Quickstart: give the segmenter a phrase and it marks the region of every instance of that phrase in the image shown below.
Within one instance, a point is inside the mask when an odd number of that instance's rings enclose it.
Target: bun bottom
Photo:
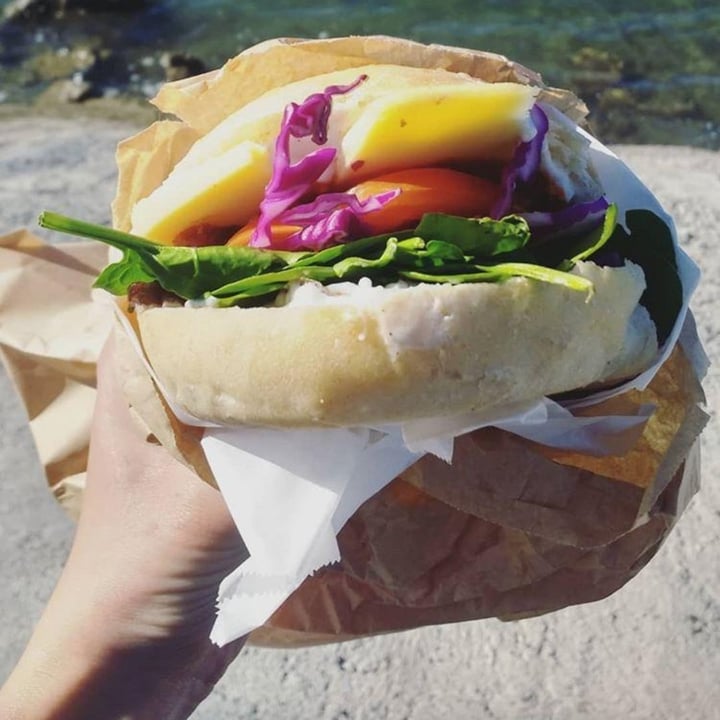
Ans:
[[[370,288],[366,293],[337,294],[331,287],[321,290],[322,300],[259,308],[166,307],[138,309],[140,335],[147,357],[168,394],[188,414],[214,423],[290,427],[367,425],[474,411],[569,391],[625,374],[625,366],[635,373],[651,362],[657,351],[654,325],[637,303],[645,287],[642,269],[630,263],[621,268],[601,268],[590,262],[579,264],[574,271],[594,282],[593,296],[556,285],[516,277],[499,284],[420,285],[399,289]]]

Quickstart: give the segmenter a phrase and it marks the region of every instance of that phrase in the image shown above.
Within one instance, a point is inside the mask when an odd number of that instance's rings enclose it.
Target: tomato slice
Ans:
[[[395,189],[401,189],[400,194],[378,210],[362,215],[362,223],[369,235],[381,234],[414,227],[425,212],[431,212],[468,217],[482,217],[488,215],[499,196],[500,190],[497,184],[470,174],[446,168],[417,168],[388,173],[360,183],[349,190],[362,200],[376,194]],[[247,245],[257,222],[257,217],[235,233],[228,241],[227,245]],[[282,225],[272,225],[273,240],[279,244],[300,229],[296,226]]]
[[[231,236],[226,245],[247,246],[249,242],[257,224],[258,218],[255,217]],[[271,232],[273,241],[281,246],[283,241],[302,229],[302,226],[282,225],[277,224],[271,226]]]
[[[417,168],[389,173],[361,183],[350,190],[361,199],[395,188],[401,189],[400,195],[379,209],[361,216],[363,223],[371,234],[379,234],[414,227],[425,213],[431,212],[468,217],[480,217],[488,215],[499,195],[500,190],[497,184],[470,174],[444,168]]]

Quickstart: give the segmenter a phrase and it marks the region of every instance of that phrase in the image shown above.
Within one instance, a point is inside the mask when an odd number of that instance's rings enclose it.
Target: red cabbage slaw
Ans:
[[[290,137],[301,138],[309,137],[318,146],[326,145],[333,96],[350,92],[367,79],[367,75],[361,75],[351,84],[330,86],[299,103],[291,103],[286,107],[275,146],[272,174],[261,203],[259,219],[248,244],[252,247],[281,249],[273,242],[272,224],[299,225],[300,229],[282,241],[282,250],[317,250],[362,236],[364,231],[362,215],[379,209],[399,195],[400,189],[382,192],[362,200],[350,192],[321,193],[312,201],[296,205],[332,164],[337,154],[336,147],[320,147],[293,163],[290,157]],[[493,219],[500,219],[510,213],[517,185],[530,183],[540,170],[542,149],[549,129],[549,119],[536,102],[529,113],[535,132],[533,137],[518,144],[512,158],[502,171],[500,196],[490,214]],[[588,231],[600,224],[608,207],[606,198],[602,196],[589,202],[578,203],[556,211],[546,212],[536,211],[523,214],[536,238],[542,238],[555,233],[582,229]]]
[[[283,242],[285,249],[293,250],[303,248],[318,250],[330,244],[337,244],[363,230],[360,221],[362,214],[376,210],[397,196],[400,191],[389,191],[361,200],[351,193],[322,193],[313,202],[294,206],[332,164],[337,152],[334,147],[320,148],[309,153],[293,164],[290,157],[290,138],[310,137],[313,143],[322,147],[327,141],[327,130],[333,95],[348,93],[366,79],[367,75],[361,75],[352,84],[341,86],[329,86],[322,92],[313,94],[300,104],[292,103],[286,107],[279,134],[276,141],[272,175],[260,207],[260,217],[249,243],[251,247],[268,248],[272,246],[271,226],[275,223],[287,225],[303,224],[302,229],[292,235]]]
[[[569,231],[576,231],[583,230],[590,231],[596,227],[602,222],[609,205],[605,195],[590,201],[577,203],[555,211],[546,212],[538,211],[520,214],[528,223],[534,239],[540,240],[550,236]]]
[[[542,147],[549,129],[549,119],[536,102],[530,112],[530,119],[536,131],[530,141],[520,142],[515,151],[513,157],[503,171],[501,182],[501,194],[491,212],[491,218],[499,219],[508,214],[511,208],[513,196],[519,182],[528,183],[534,178],[540,166]]]

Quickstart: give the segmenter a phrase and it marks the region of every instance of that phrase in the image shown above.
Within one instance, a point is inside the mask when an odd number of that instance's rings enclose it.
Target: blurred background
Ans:
[[[606,0],[598,3],[579,0],[444,0],[381,0],[372,4],[354,0],[333,0],[326,3],[289,0],[40,0],[0,0],[0,117],[30,112],[55,115],[68,113],[120,117],[147,112],[142,103],[165,79],[177,79],[219,66],[227,58],[258,41],[276,36],[317,37],[384,32],[414,39],[502,52],[542,73],[548,83],[571,88],[590,105],[594,132],[607,143],[641,143],[684,145],[720,149],[720,4],[713,0]]]

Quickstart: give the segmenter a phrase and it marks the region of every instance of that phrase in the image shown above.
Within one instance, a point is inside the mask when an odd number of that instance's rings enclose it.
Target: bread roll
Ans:
[[[137,313],[144,349],[163,386],[184,411],[204,420],[232,424],[243,423],[272,426],[365,425],[479,410],[578,388],[624,372],[618,365],[630,333],[641,350],[629,360],[644,366],[655,356],[654,327],[648,317],[634,325],[629,324],[645,286],[642,270],[629,262],[624,268],[602,268],[592,263],[580,263],[575,271],[594,282],[594,295],[517,277],[498,284],[420,285],[403,288],[301,288],[296,299],[284,306],[252,308],[146,308]]]
[[[288,302],[259,308],[149,307],[138,310],[139,332],[147,355],[165,389],[185,412],[207,421],[289,427],[323,425],[367,425],[479,410],[609,382],[641,371],[657,354],[655,327],[638,302],[646,286],[642,269],[630,263],[621,268],[602,268],[588,261],[573,270],[594,282],[592,296],[565,287],[517,277],[498,284],[416,285],[389,288],[339,285],[324,287],[308,282],[282,295]],[[171,171],[163,183],[134,205],[132,231],[161,243],[171,243],[178,234],[195,225],[242,225],[256,215],[272,170],[273,150],[285,107],[331,85],[343,85],[367,76],[354,90],[334,96],[328,128],[328,146],[338,149],[335,161],[321,180],[328,188],[345,189],[362,179],[398,169],[489,162],[499,172],[510,160],[517,145],[537,132],[529,116],[535,101],[553,99],[545,88],[523,81],[491,83],[460,71],[427,67],[422,57],[436,57],[437,48],[428,47],[417,56],[417,68],[407,61],[395,66],[378,55],[363,66],[358,58],[341,69],[307,77],[288,70],[289,81],[283,85],[276,67],[268,92],[247,95],[249,100],[209,127]],[[539,165],[556,201],[575,203],[595,199],[603,193],[588,156],[588,140],[562,112],[547,105],[549,129]],[[282,51],[275,46],[260,46],[247,56]],[[294,148],[301,154],[316,147],[303,140]],[[223,72],[207,80],[211,98],[213,82],[223,82]]]

